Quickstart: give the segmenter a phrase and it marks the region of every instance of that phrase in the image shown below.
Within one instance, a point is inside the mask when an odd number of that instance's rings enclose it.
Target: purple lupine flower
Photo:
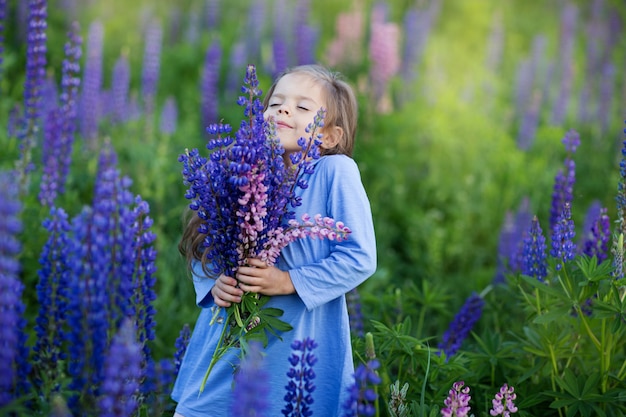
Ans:
[[[444,417],[468,417],[471,410],[469,403],[471,397],[469,394],[470,388],[464,385],[464,381],[457,381],[449,391],[448,397],[444,401],[445,407],[441,409],[441,415]]]
[[[585,234],[586,238],[582,244],[582,253],[590,257],[596,256],[598,263],[601,263],[608,258],[608,243],[610,236],[610,222],[607,213],[607,208],[601,208],[595,219],[593,219],[591,226],[585,230]]]
[[[145,35],[145,42],[141,83],[141,95],[143,99],[144,109],[144,113],[149,120],[153,116],[157,91],[157,85],[160,69],[162,42],[162,27],[158,21],[152,21],[147,27]]]
[[[357,337],[363,337],[364,333],[363,317],[362,313],[361,308],[360,296],[357,288],[355,288],[346,294],[346,299],[348,307],[350,327],[352,334]]]
[[[292,65],[293,60],[291,53],[291,46],[287,39],[292,39],[286,29],[287,25],[290,20],[291,14],[289,11],[288,3],[284,0],[277,0],[274,4],[274,8],[273,12],[275,17],[274,22],[272,45],[273,57],[273,68],[270,70],[274,77],[276,76]]]
[[[42,110],[42,91],[45,80],[46,66],[47,38],[46,34],[47,24],[47,0],[29,0],[28,5],[28,22],[26,68],[26,76],[24,86],[24,117],[18,135],[20,142],[20,156],[17,162],[17,180],[22,187],[26,186],[28,172],[32,171],[32,149],[37,142],[38,132]],[[19,2],[23,5],[27,2]]]
[[[534,216],[527,234],[524,239],[523,256],[522,268],[521,272],[526,275],[533,277],[541,281],[547,276],[546,243],[537,216]]]
[[[244,34],[242,39],[245,44],[246,52],[247,62],[256,62],[261,61],[261,44],[260,39],[264,39],[264,26],[267,19],[266,14],[267,0],[252,0],[248,10],[248,17]]]
[[[504,27],[502,13],[496,12],[492,18],[491,29],[489,34],[487,50],[486,65],[487,69],[494,73],[499,73],[503,55],[505,43],[504,41],[505,37]]]
[[[564,168],[557,173],[555,179],[550,212],[550,229],[553,229],[563,209],[565,203],[571,204],[573,197],[573,190],[575,183],[575,169],[576,165],[572,156],[576,151],[580,143],[580,136],[574,129],[567,132],[562,141],[565,147],[567,154],[564,164]]]
[[[431,8],[424,10],[420,10],[414,7],[409,9],[406,13],[404,19],[404,28],[405,38],[400,73],[404,81],[408,83],[415,81],[417,74],[417,68],[420,62],[434,22],[434,10],[431,5]]]
[[[505,383],[495,395],[494,399],[492,401],[492,409],[490,409],[490,416],[497,416],[510,417],[510,415],[517,412],[518,410],[514,403],[516,396],[514,392],[514,387],[510,387]]]
[[[552,124],[557,125],[562,124],[567,114],[568,106],[570,98],[574,75],[574,41],[576,37],[576,25],[578,18],[578,9],[576,5],[570,3],[566,3],[562,11],[561,20],[560,43],[560,54],[559,61],[561,64],[561,77],[558,94],[552,109],[551,120]]]
[[[184,324],[178,337],[175,342],[176,351],[174,355],[174,359],[175,373],[177,375],[179,371],[191,336],[191,332],[189,324]]]
[[[54,381],[60,376],[59,361],[66,358],[62,347],[64,336],[63,331],[66,322],[68,297],[68,275],[69,269],[67,264],[71,242],[70,227],[67,214],[63,209],[53,207],[50,211],[50,217],[44,221],[43,226],[48,233],[48,239],[42,250],[39,261],[40,267],[38,273],[39,281],[36,287],[39,310],[35,325],[36,341],[33,350],[35,363],[39,372]]]
[[[174,96],[168,96],[166,99],[162,109],[160,120],[160,129],[161,133],[168,135],[172,134],[176,131],[177,127],[178,117],[178,110]]]
[[[615,84],[616,69],[612,62],[606,62],[601,71],[599,96],[597,112],[597,119],[599,122],[601,135],[605,135],[609,128],[611,120],[611,110],[613,102],[613,93],[615,89],[614,82]]]
[[[560,261],[556,265],[557,272],[561,269],[564,263],[573,259],[576,254],[576,246],[572,240],[575,236],[574,223],[571,219],[571,210],[570,203],[566,201],[561,215],[552,230],[552,247],[550,253],[550,255]]]
[[[238,94],[240,81],[244,75],[240,69],[245,68],[248,61],[246,46],[242,40],[234,44],[231,49],[229,66],[230,70],[228,72],[226,84],[226,90],[228,95],[233,94]]]
[[[218,117],[218,88],[220,77],[220,73],[222,50],[220,43],[216,40],[207,48],[206,52],[201,84],[201,117],[202,127],[204,128],[217,121]]]
[[[205,24],[207,29],[211,29],[216,26],[220,16],[220,0],[205,0],[205,8],[204,13],[205,19]]]
[[[504,282],[506,274],[520,272],[523,260],[522,256],[523,244],[525,233],[532,219],[532,216],[529,209],[529,200],[526,196],[521,202],[515,214],[507,212],[505,216],[505,220],[501,230],[498,246],[498,257],[496,274],[494,278],[494,283],[500,283]]]
[[[542,95],[539,91],[535,91],[532,96],[521,117],[517,138],[517,144],[519,149],[524,150],[528,150],[534,142],[539,121],[542,99]]]
[[[142,358],[141,345],[136,339],[136,330],[132,320],[126,319],[113,339],[105,360],[105,366],[100,396],[98,402],[99,416],[105,417],[132,416],[138,407],[138,397],[141,380],[143,376],[141,364]]]
[[[0,374],[0,407],[8,404],[22,394],[27,386],[29,366],[27,361],[28,353],[26,346],[26,336],[24,332],[25,320],[23,316],[25,308],[22,298],[24,286],[19,277],[21,267],[17,258],[21,250],[21,245],[17,237],[22,230],[22,223],[19,217],[22,207],[19,198],[19,189],[10,172],[0,172],[0,361],[3,365],[3,370]]]
[[[113,123],[122,123],[128,120],[128,108],[130,81],[130,65],[126,54],[122,54],[116,61],[113,68],[111,84],[112,115],[111,116]]]
[[[344,413],[344,417],[370,417],[376,415],[376,409],[375,404],[378,397],[378,386],[382,381],[376,370],[380,367],[380,363],[376,358],[374,343],[372,333],[368,332],[365,336],[365,356],[368,362],[359,364],[354,375],[355,383],[348,388],[350,395],[343,405]]]
[[[4,53],[4,38],[5,24],[7,13],[7,0],[0,0],[0,77],[2,74],[2,68]]]
[[[483,298],[478,294],[474,292],[466,299],[464,304],[453,320],[448,328],[444,333],[438,347],[448,358],[454,355],[461,346],[463,341],[465,340],[476,323],[481,317],[484,304]]]
[[[291,346],[293,352],[289,359],[291,367],[287,373],[289,380],[288,384],[285,388],[287,392],[284,398],[286,403],[285,407],[281,412],[287,417],[312,416],[310,405],[314,402],[313,393],[315,389],[315,385],[313,381],[315,378],[315,373],[313,367],[318,360],[312,352],[317,347],[317,343],[312,339],[306,338],[301,341],[295,340]]]
[[[103,77],[103,43],[104,31],[103,24],[97,20],[90,24],[88,32],[85,65],[81,98],[80,128],[81,134],[90,148],[95,148],[95,141],[98,135],[98,126],[102,113],[100,96],[102,87]]]
[[[619,223],[619,233],[626,234],[626,139],[622,143],[622,149],[621,151],[622,157],[620,161],[620,178],[618,182],[618,188],[616,197],[616,201],[617,215]],[[626,133],[626,129],[624,129],[624,133]]]
[[[59,163],[62,156],[60,144],[60,117],[60,112],[57,108],[56,110],[49,112],[45,120],[44,139],[42,147],[43,165],[43,170],[40,187],[39,198],[39,202],[44,206],[52,207],[58,194],[58,187],[60,171]]]
[[[65,45],[65,58],[63,62],[61,85],[60,106],[60,112],[62,120],[61,125],[59,145],[61,149],[60,168],[58,182],[58,192],[62,194],[65,190],[65,186],[70,167],[77,124],[80,77],[80,60],[82,53],[82,39],[80,35],[80,27],[78,23],[74,21],[68,34],[68,40]]]
[[[263,366],[262,345],[258,342],[251,342],[241,363],[234,377],[234,389],[232,397],[232,417],[267,417],[268,403],[269,385],[263,382],[269,377]]]
[[[316,62],[315,52],[317,46],[318,30],[314,26],[310,24],[310,0],[298,0],[294,14],[295,18],[294,23],[294,30],[293,34],[296,65],[312,64]]]

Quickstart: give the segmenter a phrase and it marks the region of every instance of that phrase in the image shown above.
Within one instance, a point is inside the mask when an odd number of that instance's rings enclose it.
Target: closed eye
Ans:
[[[305,111],[309,111],[309,109],[305,107],[301,106],[297,106],[299,107],[297,108]]]

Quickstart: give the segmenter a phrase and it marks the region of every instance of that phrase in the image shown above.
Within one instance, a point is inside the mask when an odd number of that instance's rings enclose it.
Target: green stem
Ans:
[[[232,342],[225,347],[224,344],[224,340],[226,332],[229,326],[229,318],[227,315],[227,318],[223,324],[223,326],[221,334],[214,352],[209,366],[203,378],[199,391],[199,395],[203,392],[210,373],[214,366],[217,362],[232,346]]]

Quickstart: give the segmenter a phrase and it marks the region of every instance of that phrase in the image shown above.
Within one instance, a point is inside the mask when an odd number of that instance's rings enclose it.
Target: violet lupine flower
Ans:
[[[25,308],[22,298],[24,286],[19,277],[21,267],[17,258],[21,250],[21,245],[17,237],[22,230],[22,223],[19,217],[22,207],[18,198],[19,194],[18,186],[9,172],[0,172],[0,362],[4,368],[0,375],[0,407],[8,404],[25,392],[28,385],[27,375],[30,369],[27,359],[26,336],[24,329],[26,322],[23,316]]]
[[[60,170],[59,163],[61,158],[60,135],[60,121],[61,117],[59,109],[55,109],[47,114],[45,121],[44,138],[42,147],[43,163],[43,170],[38,198],[40,203],[44,206],[51,207],[54,203],[58,194],[58,186]]]
[[[263,417],[267,416],[268,403],[269,385],[263,382],[269,377],[263,366],[262,345],[258,342],[251,342],[248,347],[247,351],[234,377],[234,389],[232,399],[232,417]]]
[[[166,99],[162,109],[160,120],[160,129],[161,133],[168,135],[172,134],[176,131],[177,127],[178,117],[178,110],[174,96],[168,96]]]
[[[471,410],[469,403],[471,397],[469,394],[470,388],[464,385],[464,381],[459,381],[454,383],[452,389],[449,390],[449,395],[444,401],[445,407],[441,409],[441,413],[442,417],[468,417]]]
[[[298,0],[295,8],[294,17],[295,15],[293,34],[296,65],[312,64],[316,62],[315,52],[317,47],[318,31],[315,27],[310,24],[311,19],[310,14],[310,0]]]
[[[261,43],[259,40],[264,38],[264,25],[267,20],[266,14],[267,0],[252,0],[248,9],[248,16],[244,33],[242,39],[245,45],[247,59],[246,63],[251,62],[256,62],[261,61]]]
[[[357,288],[355,288],[346,294],[346,299],[348,308],[350,327],[352,334],[357,337],[363,337],[364,333],[363,317],[362,313],[361,308],[360,296]]]
[[[129,97],[128,97],[130,85],[130,65],[126,54],[122,54],[116,61],[113,68],[111,84],[112,115],[111,116],[113,124],[122,123],[128,120]]]
[[[205,8],[204,12],[206,28],[210,29],[214,28],[219,20],[220,14],[220,9],[219,11],[220,4],[220,0],[205,0]]]
[[[101,389],[101,394],[98,401],[99,416],[105,417],[132,416],[138,407],[138,397],[140,384],[143,374],[141,365],[142,359],[141,345],[136,339],[136,330],[132,320],[126,319],[112,340],[109,350],[106,356],[104,374]]]
[[[42,250],[39,261],[41,267],[38,271],[39,281],[36,287],[39,310],[35,325],[36,341],[33,349],[34,361],[40,373],[46,375],[54,382],[60,376],[59,361],[66,358],[62,347],[64,338],[63,332],[67,321],[68,293],[68,277],[69,269],[67,264],[71,242],[70,227],[67,214],[63,209],[53,207],[50,211],[50,216],[42,223],[48,234],[48,239]]]
[[[380,363],[377,359],[373,359],[364,364],[360,363],[354,374],[355,382],[349,389],[350,396],[344,405],[344,417],[368,417],[375,416],[376,412],[375,403],[378,396],[376,388],[382,381],[376,370],[380,367]]]
[[[204,128],[215,122],[218,118],[218,87],[220,76],[220,72],[222,52],[221,45],[216,39],[208,48],[206,52],[201,84],[201,121]]]
[[[547,276],[546,243],[537,216],[534,216],[527,234],[524,240],[523,252],[522,273],[535,278],[541,281]]]
[[[2,74],[2,68],[4,53],[4,39],[5,23],[7,12],[7,0],[0,0],[0,77]]]
[[[552,230],[552,247],[550,253],[550,255],[560,261],[556,265],[556,269],[557,271],[561,270],[564,263],[573,259],[576,254],[576,246],[572,240],[575,236],[574,223],[571,219],[571,210],[570,203],[566,201],[561,215]]]
[[[602,69],[602,74],[600,80],[600,87],[597,114],[596,118],[599,122],[600,130],[600,134],[605,135],[609,128],[611,120],[611,109],[613,102],[613,93],[615,89],[614,82],[615,84],[616,69],[612,62],[608,61],[604,65]]]
[[[405,38],[400,73],[404,81],[408,83],[414,81],[417,76],[417,68],[423,55],[434,21],[434,9],[432,7],[424,11],[414,7],[409,9],[406,13],[404,19],[404,28]]]
[[[480,295],[474,292],[467,299],[462,307],[453,320],[448,328],[443,335],[438,347],[448,358],[454,355],[461,346],[463,342],[469,334],[473,327],[480,318],[482,314],[482,309],[484,305],[484,300]]]
[[[91,148],[95,148],[95,143],[98,133],[98,126],[102,113],[101,102],[100,98],[103,79],[103,41],[104,31],[103,24],[97,20],[90,24],[88,32],[85,65],[81,98],[81,106],[80,131],[83,137]]]
[[[286,39],[291,39],[291,36],[286,29],[285,22],[290,22],[290,16],[288,4],[285,0],[277,0],[274,4],[274,8],[273,12],[275,17],[274,22],[272,46],[273,56],[273,63],[272,74],[275,77],[286,69],[292,64],[291,46]]]
[[[622,149],[621,151],[622,157],[620,161],[620,178],[618,184],[618,188],[616,197],[616,201],[617,215],[619,223],[619,233],[626,234],[626,139],[622,143]],[[624,133],[626,133],[626,129],[624,129]]]
[[[608,258],[608,242],[611,235],[610,230],[610,222],[607,213],[607,208],[601,208],[600,211],[594,220],[589,229],[586,230],[586,238],[582,244],[582,252],[586,255],[590,257],[596,256],[598,263],[601,263]]]
[[[190,326],[185,323],[178,337],[175,342],[176,351],[174,355],[175,374],[177,375],[180,369],[180,367],[190,340],[191,334]]]
[[[510,387],[505,383],[495,395],[494,399],[492,401],[492,409],[490,409],[490,416],[497,416],[510,417],[510,415],[517,412],[518,410],[514,403],[516,396],[514,392],[514,387]]]
[[[566,148],[567,156],[564,162],[564,169],[559,171],[556,176],[553,190],[551,207],[550,212],[550,229],[553,229],[563,209],[565,203],[571,204],[573,197],[573,190],[575,183],[575,163],[572,156],[576,151],[580,143],[580,136],[574,129],[567,132],[562,141]]]
[[[578,9],[576,5],[570,3],[566,3],[562,11],[561,18],[560,45],[560,54],[559,61],[561,65],[561,77],[558,94],[552,108],[551,123],[555,125],[561,125],[566,117],[572,88],[574,75],[574,42],[576,38],[576,25],[578,18]]]
[[[162,27],[157,21],[153,21],[148,26],[145,35],[145,42],[141,83],[141,96],[143,97],[144,113],[149,119],[153,116],[157,91],[157,85],[160,69],[162,42]]]
[[[284,398],[286,403],[285,408],[281,410],[284,416],[289,417],[311,416],[312,412],[309,407],[314,402],[313,393],[315,389],[315,385],[313,381],[315,378],[315,373],[313,367],[318,360],[312,352],[317,347],[317,343],[312,339],[306,338],[301,341],[295,340],[291,346],[293,352],[289,359],[291,367],[287,373],[289,380],[288,384],[285,388],[287,392]]]
[[[70,167],[77,124],[80,77],[80,60],[82,53],[82,39],[80,35],[80,27],[78,23],[74,21],[68,34],[68,40],[65,45],[65,58],[63,62],[62,72],[60,102],[60,112],[62,120],[61,124],[59,145],[61,150],[58,185],[58,192],[62,194],[65,190],[65,186]]]
[[[27,175],[33,168],[31,157],[32,149],[36,143],[43,104],[41,99],[47,64],[46,55],[47,49],[46,44],[47,38],[46,34],[47,24],[47,0],[29,0],[28,5],[28,22],[26,68],[26,76],[24,86],[24,115],[21,127],[17,135],[20,142],[20,156],[17,162],[16,172],[18,182],[22,187],[26,187]],[[26,2],[19,2],[25,5]]]

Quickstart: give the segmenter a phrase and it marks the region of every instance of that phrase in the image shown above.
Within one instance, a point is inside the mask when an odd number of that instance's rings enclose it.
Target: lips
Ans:
[[[292,128],[292,126],[291,126],[285,122],[281,121],[277,121],[276,124],[277,128]]]

